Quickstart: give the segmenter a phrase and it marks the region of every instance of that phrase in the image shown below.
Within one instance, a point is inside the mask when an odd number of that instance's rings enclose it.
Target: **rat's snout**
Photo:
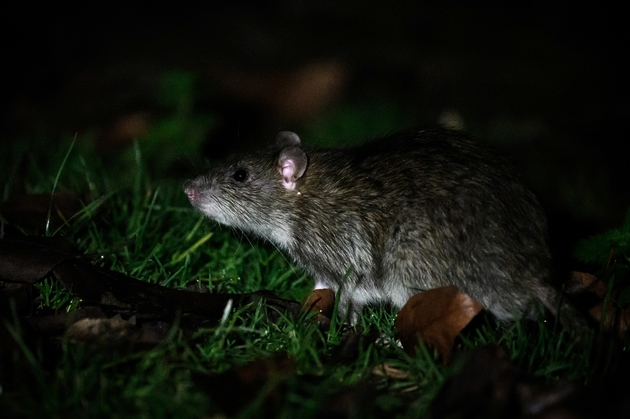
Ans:
[[[186,189],[185,187],[185,192],[187,195],[190,201],[194,201],[198,195],[198,194],[195,188],[191,187],[187,187]]]
[[[195,184],[192,180],[189,180],[184,183],[183,188],[188,198],[191,202],[194,202],[199,196],[199,191]]]

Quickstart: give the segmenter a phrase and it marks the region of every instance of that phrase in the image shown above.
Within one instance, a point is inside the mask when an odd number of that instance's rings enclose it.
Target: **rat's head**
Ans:
[[[238,157],[224,163],[213,166],[209,172],[185,183],[184,189],[192,205],[209,217],[222,224],[254,232],[269,238],[277,235],[273,230],[285,228],[292,208],[291,202],[296,198],[296,186],[306,169],[308,162],[307,156],[301,148],[299,136],[291,132],[281,132],[277,137],[275,147],[270,148]]]

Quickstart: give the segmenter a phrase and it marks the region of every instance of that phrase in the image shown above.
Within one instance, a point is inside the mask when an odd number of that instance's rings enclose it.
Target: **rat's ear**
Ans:
[[[277,164],[277,168],[283,179],[282,183],[285,188],[289,190],[294,190],[296,186],[296,182],[304,173],[308,163],[308,159],[306,153],[298,146],[291,146],[283,149],[280,153]],[[292,133],[299,140],[298,136]]]
[[[280,148],[290,147],[295,146],[300,146],[301,142],[300,138],[296,133],[289,131],[283,131],[277,134],[276,141],[276,145]]]

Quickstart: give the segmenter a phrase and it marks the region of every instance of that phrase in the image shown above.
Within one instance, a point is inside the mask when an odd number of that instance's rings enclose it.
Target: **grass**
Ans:
[[[237,417],[317,417],[319,411],[331,411],[331,403],[357,403],[362,417],[417,417],[426,413],[432,399],[456,367],[444,367],[433,351],[422,346],[415,357],[408,356],[397,344],[393,326],[395,315],[382,307],[366,310],[359,319],[365,330],[376,330],[379,340],[367,340],[349,357],[344,351],[343,325],[335,322],[326,334],[305,318],[293,319],[283,315],[270,320],[262,306],[229,309],[218,326],[200,331],[193,339],[186,338],[174,327],[166,341],[156,348],[139,352],[111,352],[95,346],[61,343],[58,363],[47,365],[42,344],[29,345],[21,334],[15,316],[5,318],[5,328],[18,344],[11,353],[13,369],[22,375],[18,388],[0,387],[2,410],[18,417],[49,417],[186,418],[215,417],[225,410],[222,397],[236,397],[245,391],[245,384],[228,389],[227,396],[203,390],[207,380],[217,389],[230,380],[238,367],[254,361],[290,358],[295,370],[273,374],[238,410]],[[73,150],[67,144],[45,155],[34,155],[16,146],[3,157],[2,193],[5,200],[19,192],[75,191],[82,194],[84,209],[53,234],[63,234],[84,253],[97,256],[102,265],[146,281],[174,288],[199,287],[215,292],[242,293],[266,289],[284,298],[298,300],[306,297],[312,285],[309,279],[272,247],[211,223],[193,210],[181,190],[182,179],[166,178],[151,170],[151,162],[144,160],[143,146],[135,144],[132,159],[117,166],[105,164],[79,139]],[[522,321],[502,326],[486,323],[461,339],[459,346],[464,351],[490,343],[503,345],[509,358],[526,371],[549,380],[588,381],[594,370],[588,352],[577,350],[571,338],[540,321],[533,329]],[[57,311],[74,309],[79,303],[50,277],[36,287],[42,296],[39,308]],[[279,399],[262,397],[280,387],[283,393]],[[378,374],[385,365],[401,374]]]

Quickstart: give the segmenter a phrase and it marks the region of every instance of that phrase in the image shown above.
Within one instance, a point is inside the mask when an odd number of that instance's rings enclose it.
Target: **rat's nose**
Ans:
[[[192,201],[195,200],[195,199],[197,195],[196,191],[194,188],[190,187],[185,189],[185,192],[190,200]]]
[[[187,196],[190,201],[194,201],[198,196],[198,191],[195,187],[192,181],[189,180],[184,183],[183,188]]]

